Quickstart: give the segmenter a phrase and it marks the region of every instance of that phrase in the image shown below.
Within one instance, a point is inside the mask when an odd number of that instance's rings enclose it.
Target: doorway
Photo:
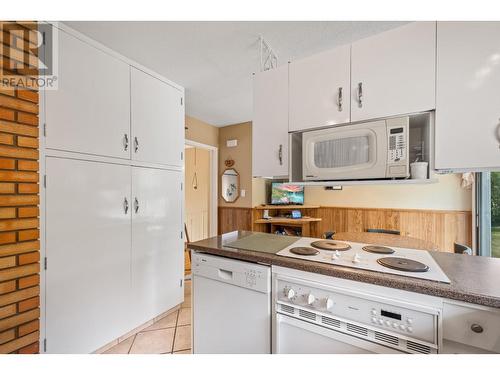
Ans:
[[[185,203],[184,210],[186,242],[194,242],[217,235],[217,148],[213,146],[186,140],[185,147],[185,156],[184,199]],[[190,275],[190,259],[189,254],[186,250],[185,255],[185,274]]]

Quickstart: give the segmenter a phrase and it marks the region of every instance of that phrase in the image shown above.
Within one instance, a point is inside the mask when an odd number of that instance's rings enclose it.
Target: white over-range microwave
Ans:
[[[331,180],[381,179],[398,178],[407,178],[409,174],[409,117],[405,116],[352,125],[342,126],[306,132],[302,134],[302,156],[303,178],[310,181]]]

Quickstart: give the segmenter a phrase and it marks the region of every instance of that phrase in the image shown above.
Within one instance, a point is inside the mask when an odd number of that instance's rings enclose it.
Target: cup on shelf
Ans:
[[[414,162],[410,164],[411,178],[412,179],[427,179],[428,169],[428,162]]]

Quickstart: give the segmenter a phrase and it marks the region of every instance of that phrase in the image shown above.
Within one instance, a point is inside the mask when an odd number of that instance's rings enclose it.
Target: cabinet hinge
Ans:
[[[44,270],[47,270],[47,257],[44,257]]]
[[[180,279],[180,287],[184,286],[183,285],[183,279]]]
[[[45,32],[42,32],[42,44],[45,45],[46,43],[46,37]]]
[[[47,127],[45,122],[43,125],[43,136],[46,137],[47,131]]]
[[[181,181],[181,192],[183,189],[183,183]]]
[[[47,341],[46,337],[43,341],[43,351],[46,352],[47,350]]]
[[[181,162],[183,159],[183,152],[181,152]]]
[[[43,180],[43,187],[46,188],[47,186],[47,177],[44,173]]]
[[[180,100],[180,104],[182,107],[183,103],[183,99],[181,96]]]
[[[183,233],[181,230],[180,235],[181,239],[183,239]]]

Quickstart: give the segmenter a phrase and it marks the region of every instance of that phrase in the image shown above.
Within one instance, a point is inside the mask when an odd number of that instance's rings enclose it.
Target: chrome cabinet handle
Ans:
[[[126,197],[124,199],[123,205],[124,213],[127,214],[128,212],[129,207],[129,203]]]
[[[134,152],[137,153],[139,148],[139,144],[138,139],[137,137],[134,137]]]
[[[123,139],[123,146],[125,151],[129,150],[128,149],[129,143],[128,136],[125,132]]]
[[[279,146],[279,150],[278,154],[279,160],[280,165],[283,165],[283,149],[282,151],[283,147],[281,143]]]
[[[363,104],[363,91],[362,82],[359,82],[358,85],[358,106],[361,108]]]
[[[134,202],[134,210],[136,214],[138,213],[139,209],[139,202],[137,198],[138,197],[135,197]]]
[[[482,333],[484,330],[482,326],[478,324],[475,323],[470,326],[472,327],[470,327],[473,332],[478,333]]]
[[[341,112],[343,108],[343,89],[344,88],[340,87],[338,89],[338,102],[337,100],[338,111]]]

